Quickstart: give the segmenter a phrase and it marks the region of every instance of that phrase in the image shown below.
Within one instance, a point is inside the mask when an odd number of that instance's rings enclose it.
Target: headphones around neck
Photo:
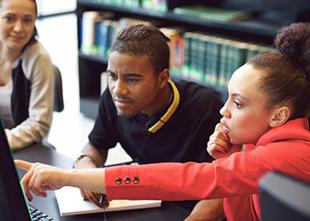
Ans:
[[[177,109],[180,102],[180,95],[178,90],[176,86],[173,81],[169,80],[168,81],[172,89],[173,95],[173,100],[171,104],[167,110],[160,118],[157,122],[147,129],[151,133],[156,133],[159,129],[163,127],[165,123],[167,123],[169,119],[170,119]]]

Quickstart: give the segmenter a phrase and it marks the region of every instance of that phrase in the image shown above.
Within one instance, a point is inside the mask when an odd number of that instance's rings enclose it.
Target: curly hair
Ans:
[[[289,103],[293,108],[293,113],[291,116],[292,119],[300,117],[309,116],[310,112],[310,23],[294,23],[281,29],[280,29],[275,38],[274,44],[278,50],[278,54],[265,54],[259,55],[247,62],[254,67],[265,72],[261,78],[261,84],[260,88],[268,97],[268,105],[271,107],[275,105]]]
[[[111,51],[112,52],[114,51],[131,55],[139,55],[146,56],[154,68],[154,73],[156,74],[160,73],[163,69],[169,69],[169,61],[170,55],[168,43],[169,39],[158,29],[151,25],[138,24],[127,26],[120,30],[117,35],[116,40],[113,45]]]

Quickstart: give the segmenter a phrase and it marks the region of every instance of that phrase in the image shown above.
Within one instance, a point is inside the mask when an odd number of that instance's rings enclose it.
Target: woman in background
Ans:
[[[47,136],[52,121],[53,103],[53,69],[50,57],[40,43],[36,40],[37,32],[35,27],[35,23],[37,16],[37,6],[35,0],[0,0],[0,115],[3,121],[10,146],[14,150],[22,148],[35,142],[38,142]]]
[[[22,181],[26,195],[31,201],[32,197],[30,190],[40,196],[46,196],[46,190],[53,190],[68,185],[106,194],[107,199],[130,199],[134,200],[145,199],[177,200],[208,199],[224,198],[224,207],[225,215],[228,221],[253,220],[261,220],[258,180],[269,171],[276,170],[304,180],[310,182],[310,135],[307,117],[310,111],[310,24],[302,23],[296,23],[280,30],[275,41],[276,46],[279,50],[279,54],[267,54],[256,56],[234,72],[228,84],[228,99],[220,112],[223,116],[216,128],[208,143],[208,152],[217,159],[210,163],[165,163],[142,165],[121,166],[97,169],[74,170],[65,170],[38,163],[34,164],[22,161],[16,161],[17,166],[28,171]],[[244,151],[240,148],[245,144]]]

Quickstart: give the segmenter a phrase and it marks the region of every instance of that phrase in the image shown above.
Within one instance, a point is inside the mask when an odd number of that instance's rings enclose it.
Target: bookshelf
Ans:
[[[90,118],[95,118],[101,90],[100,87],[101,74],[106,68],[108,59],[95,55],[84,53],[82,49],[82,24],[83,13],[89,11],[101,11],[112,12],[115,18],[129,17],[155,21],[160,25],[157,26],[181,27],[188,32],[205,32],[226,38],[237,39],[244,41],[272,46],[273,39],[279,28],[286,24],[297,21],[310,21],[309,15],[310,7],[306,0],[295,0],[293,3],[287,0],[238,0],[221,0],[208,1],[209,5],[199,0],[192,1],[180,0],[169,0],[163,1],[166,5],[166,11],[157,11],[143,8],[123,6],[126,0],[109,1],[107,0],[77,0],[77,7],[76,11],[78,30],[78,43],[79,53],[78,64],[79,78],[80,100],[80,111],[86,116]],[[223,8],[256,11],[249,19],[242,21],[219,21],[177,14],[173,12],[174,7],[182,6],[189,3],[192,4],[196,3],[202,5]],[[226,95],[226,90],[221,87],[212,86],[224,99]],[[193,79],[189,79],[205,85],[205,82]],[[187,78],[181,75],[172,77],[179,78]]]

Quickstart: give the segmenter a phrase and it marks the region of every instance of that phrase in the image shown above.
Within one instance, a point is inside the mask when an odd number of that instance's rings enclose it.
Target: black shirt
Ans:
[[[108,149],[114,147],[119,142],[126,152],[135,160],[141,164],[145,163],[168,162],[182,162],[193,161],[198,162],[211,161],[212,159],[206,150],[208,138],[213,132],[216,124],[220,119],[219,111],[222,106],[222,102],[213,91],[204,86],[199,85],[195,83],[182,80],[175,82],[180,94],[180,102],[178,107],[174,114],[164,126],[155,133],[149,133],[148,128],[159,119],[162,113],[149,119],[146,115],[139,114],[131,118],[126,118],[118,115],[110,94],[108,89],[103,93],[100,100],[99,110],[94,127],[89,136],[89,142],[97,148],[104,148]]]

